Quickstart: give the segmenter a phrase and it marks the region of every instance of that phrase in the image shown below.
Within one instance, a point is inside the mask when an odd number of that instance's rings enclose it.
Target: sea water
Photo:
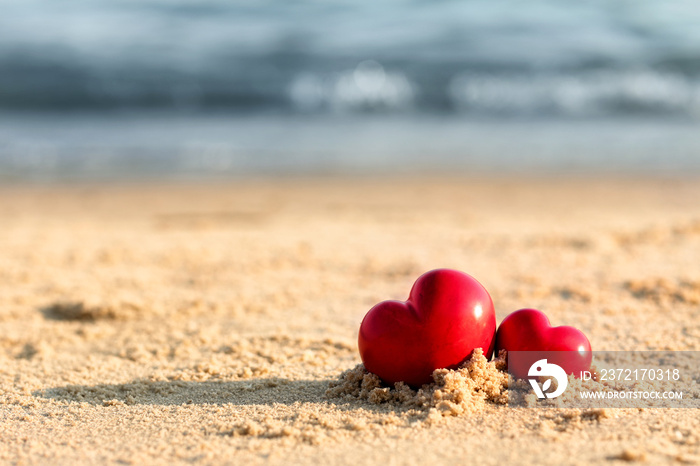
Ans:
[[[486,0],[321,2],[178,0],[0,0],[0,178],[34,177],[183,176],[213,174],[463,171],[649,171],[690,172],[700,167],[700,5],[691,1],[492,1]]]

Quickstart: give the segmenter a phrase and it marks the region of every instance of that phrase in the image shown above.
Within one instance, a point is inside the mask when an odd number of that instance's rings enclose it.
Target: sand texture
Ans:
[[[384,299],[405,299],[414,280],[423,272],[438,267],[458,268],[476,277],[492,294],[499,322],[516,308],[533,307],[546,311],[554,325],[573,325],[587,333],[594,350],[700,350],[700,179],[526,178],[427,177],[423,178],[236,180],[206,183],[49,186],[0,186],[0,461],[19,464],[383,464],[557,464],[700,463],[700,417],[696,409],[567,409],[511,408],[502,403],[506,388],[497,364],[476,356],[462,370],[440,373],[437,384],[421,394],[406,387],[389,390],[360,368],[356,340],[360,321],[370,306]]]

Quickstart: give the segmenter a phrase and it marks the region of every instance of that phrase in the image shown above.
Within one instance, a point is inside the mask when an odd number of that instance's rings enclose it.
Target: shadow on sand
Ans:
[[[222,405],[229,404],[237,405],[290,404],[300,402],[326,402],[347,404],[347,401],[329,399],[324,396],[329,381],[309,380],[291,380],[280,378],[267,378],[236,381],[153,381],[146,379],[139,379],[123,384],[79,385],[70,385],[34,391],[34,396],[61,401],[84,402],[96,405],[172,405],[195,404]]]

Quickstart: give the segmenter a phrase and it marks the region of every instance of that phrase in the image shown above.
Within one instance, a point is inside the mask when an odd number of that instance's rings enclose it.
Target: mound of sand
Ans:
[[[332,381],[325,395],[331,398],[337,398],[366,400],[376,404],[387,403],[407,408],[414,408],[428,410],[431,418],[436,415],[447,416],[455,416],[471,412],[484,406],[486,402],[501,404],[507,403],[507,390],[509,378],[506,368],[505,351],[497,358],[489,362],[484,356],[481,348],[477,348],[469,359],[456,369],[439,369],[434,371],[432,375],[434,382],[415,390],[402,382],[398,382],[392,387],[385,385],[378,376],[367,371],[362,364],[342,373],[337,381]]]

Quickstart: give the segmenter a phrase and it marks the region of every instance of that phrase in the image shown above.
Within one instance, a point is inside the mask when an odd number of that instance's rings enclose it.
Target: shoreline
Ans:
[[[428,173],[435,176],[452,173],[464,175],[497,176],[501,173],[535,175],[539,173],[574,175],[585,173],[589,175],[634,173],[639,175],[700,173],[700,142],[693,121],[639,120],[478,120],[458,116],[450,117],[425,116],[416,118],[399,115],[314,116],[310,115],[174,115],[166,116],[125,114],[120,117],[69,115],[61,119],[49,114],[37,120],[0,117],[6,128],[0,135],[0,179],[127,179],[131,177],[153,179],[283,176],[336,176],[350,173],[360,176]]]

